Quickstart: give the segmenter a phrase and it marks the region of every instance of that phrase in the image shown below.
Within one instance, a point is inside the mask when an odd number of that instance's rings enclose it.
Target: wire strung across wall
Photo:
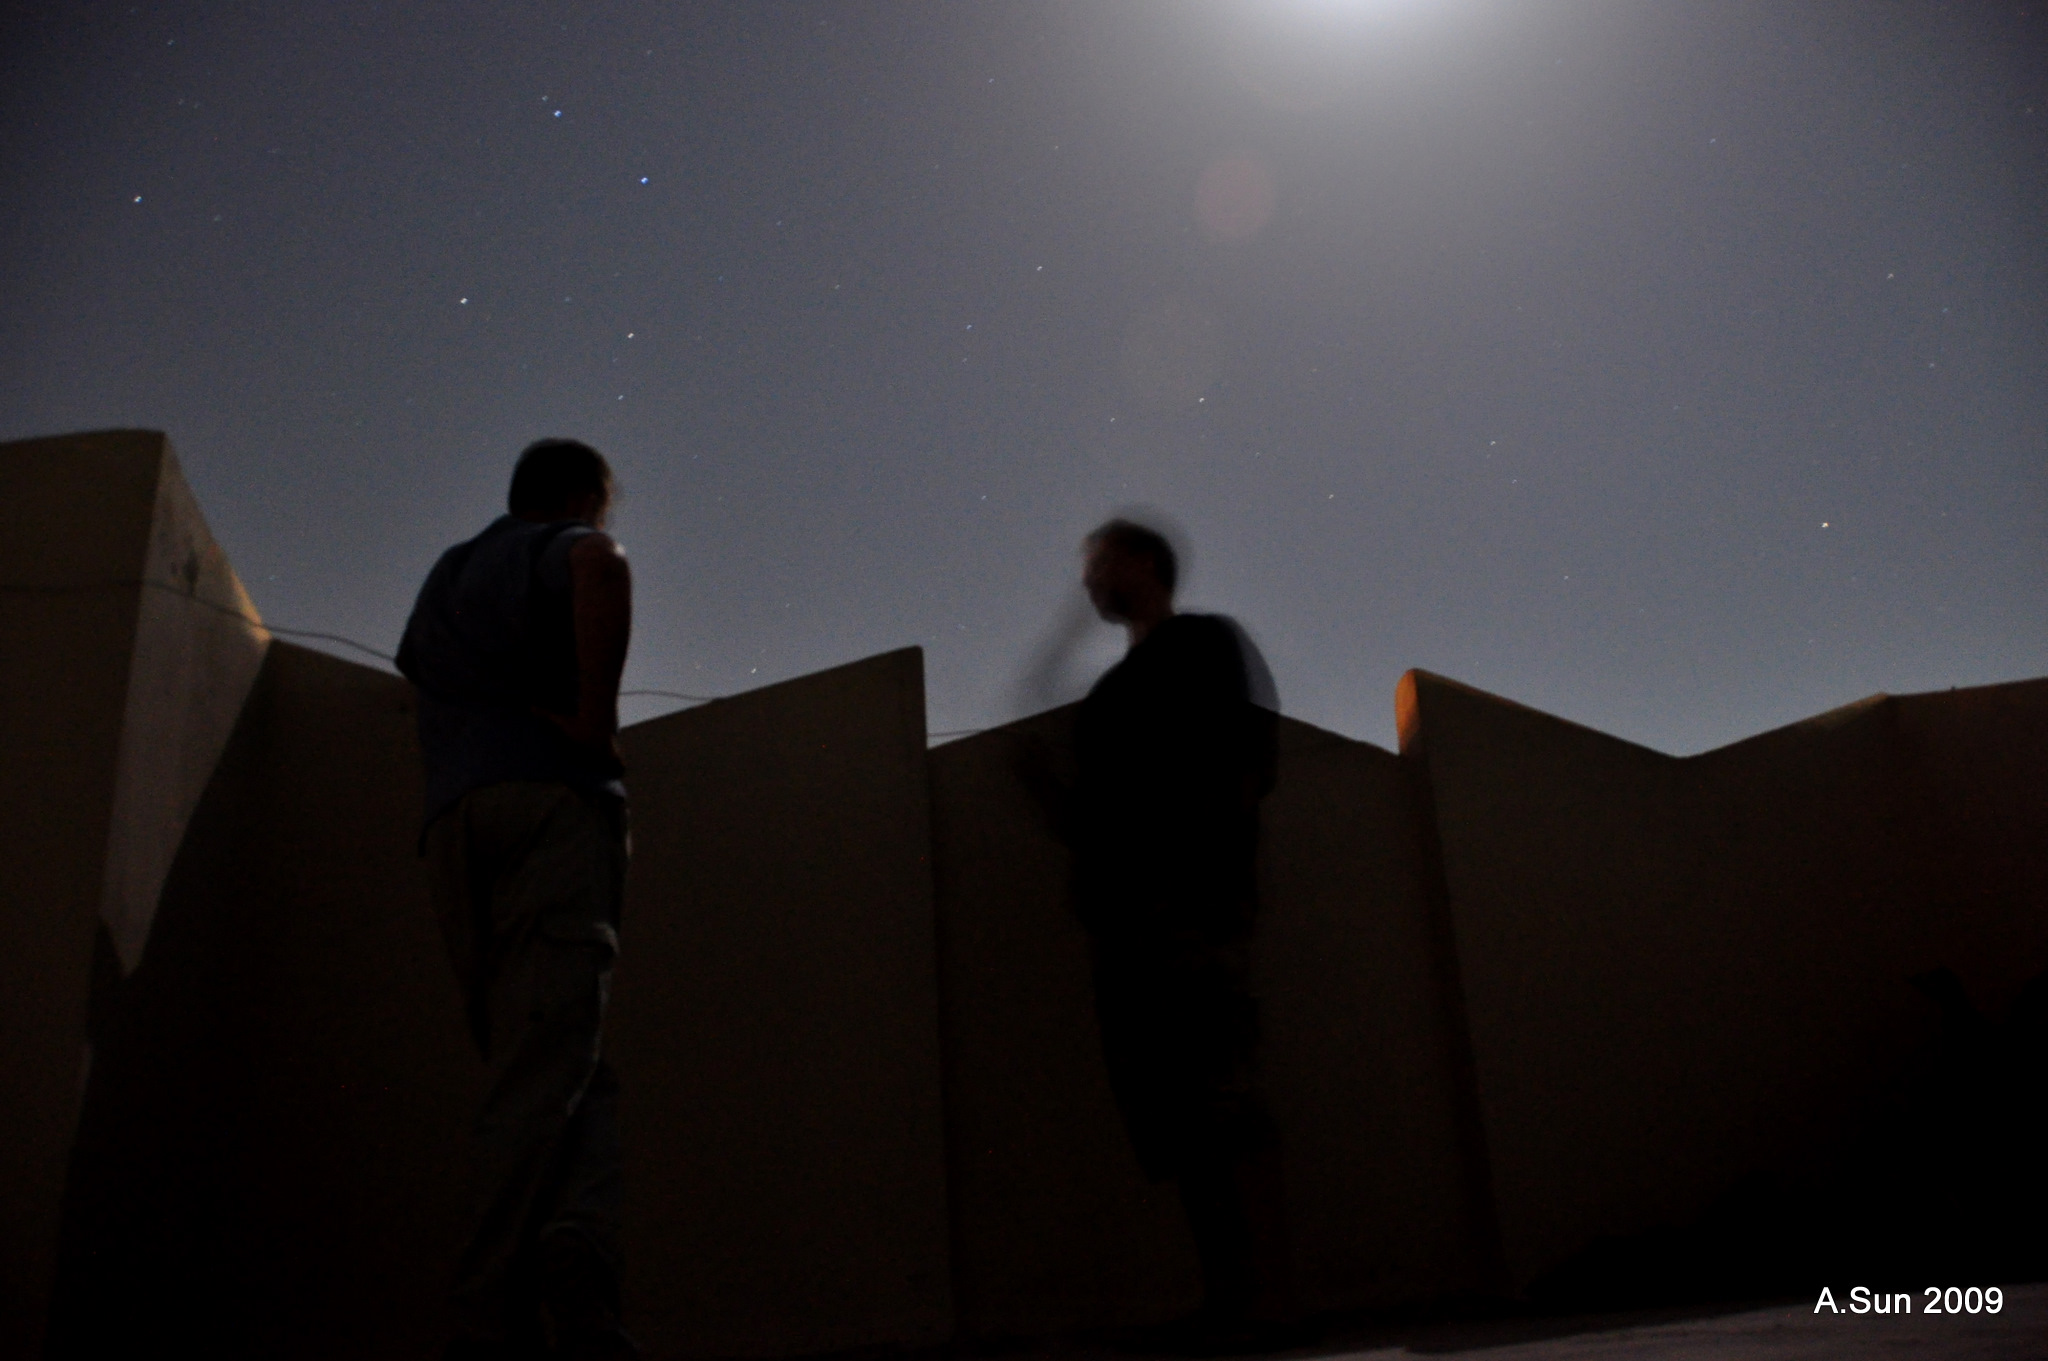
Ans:
[[[269,624],[235,607],[210,600],[189,588],[149,578],[127,578],[56,584],[0,583],[0,592],[54,595],[96,590],[145,587],[168,593],[272,634],[292,638],[314,639],[340,644],[395,665],[396,656],[340,634]],[[656,697],[673,699],[695,704],[708,703],[727,696],[707,696],[661,689],[620,690],[619,698]],[[972,735],[986,729],[966,729],[926,734],[928,741]]]
[[[395,656],[345,636],[328,632],[273,625],[251,617],[238,608],[211,600],[177,584],[146,578],[133,578],[46,585],[15,583],[0,584],[0,590],[20,594],[60,594],[95,590],[146,587],[170,594],[239,621],[251,627],[281,636],[316,639],[341,644],[395,665]]]

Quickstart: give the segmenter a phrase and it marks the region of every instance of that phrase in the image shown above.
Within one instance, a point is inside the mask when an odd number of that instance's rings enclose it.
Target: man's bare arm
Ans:
[[[618,692],[631,632],[631,578],[628,563],[618,544],[603,532],[582,535],[571,548],[569,561],[579,684],[579,711],[562,726],[574,740],[611,746],[618,727]]]

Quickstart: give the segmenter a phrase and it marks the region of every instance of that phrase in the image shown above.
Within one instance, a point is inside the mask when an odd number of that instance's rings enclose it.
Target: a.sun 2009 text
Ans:
[[[1996,1314],[2002,1310],[2005,1301],[2000,1287],[1952,1287],[1927,1287],[1918,1293],[1924,1296],[1917,1311],[1924,1314]],[[1843,1301],[1838,1303],[1831,1288],[1824,1287],[1813,1312],[1890,1315],[1916,1313],[1914,1292],[1873,1292],[1868,1287],[1858,1286],[1847,1291]]]

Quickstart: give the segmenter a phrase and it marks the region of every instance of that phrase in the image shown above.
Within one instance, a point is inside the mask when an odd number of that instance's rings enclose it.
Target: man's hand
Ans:
[[[616,759],[620,754],[616,734],[616,721],[607,729],[581,715],[565,715],[534,709],[536,714],[553,724],[573,740],[582,744],[606,747]]]

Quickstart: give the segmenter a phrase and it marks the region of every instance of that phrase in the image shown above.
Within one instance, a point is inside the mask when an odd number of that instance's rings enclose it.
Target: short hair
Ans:
[[[1167,538],[1157,530],[1127,519],[1115,518],[1103,524],[1088,535],[1086,541],[1090,545],[1103,545],[1115,552],[1144,558],[1149,562],[1159,583],[1170,595],[1176,587],[1178,569],[1176,553]]]
[[[600,494],[608,505],[615,489],[611,469],[602,455],[586,444],[571,439],[549,438],[534,442],[523,451],[516,463],[508,495],[508,508],[513,515],[544,515],[561,511],[579,497]]]

